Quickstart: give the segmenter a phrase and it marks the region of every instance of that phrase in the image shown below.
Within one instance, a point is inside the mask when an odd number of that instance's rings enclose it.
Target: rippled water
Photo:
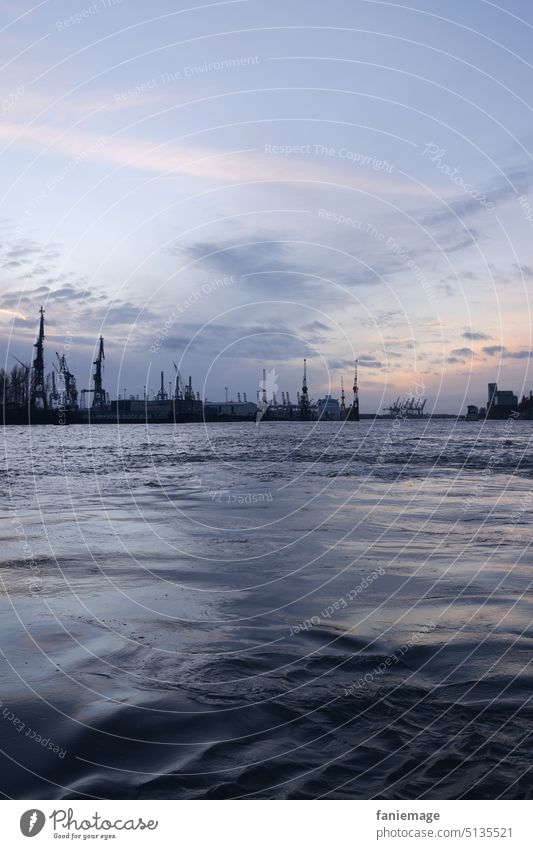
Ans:
[[[531,512],[533,505],[531,422],[382,421],[353,423],[250,424],[8,428],[4,432],[1,586],[0,721],[3,793],[17,798],[213,798],[530,797],[532,695]]]

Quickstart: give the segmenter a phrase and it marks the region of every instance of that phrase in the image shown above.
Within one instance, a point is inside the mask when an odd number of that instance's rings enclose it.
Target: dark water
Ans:
[[[263,424],[97,427],[6,429],[4,439],[0,622],[0,689],[1,791],[16,798],[384,798],[532,797],[533,660],[531,523],[533,503],[532,423],[381,422],[352,424]]]

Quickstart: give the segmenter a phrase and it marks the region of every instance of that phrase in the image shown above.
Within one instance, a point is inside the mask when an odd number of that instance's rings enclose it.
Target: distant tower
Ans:
[[[239,391],[237,394],[238,403],[241,403],[241,394]]]
[[[44,341],[45,337],[44,328],[44,311],[41,305],[38,337],[35,346],[35,353],[31,377],[30,402],[32,408],[36,408],[47,409],[48,404],[44,371]]]
[[[306,366],[306,360],[304,357],[304,366],[302,386],[302,390],[300,398],[300,417],[303,421],[309,419],[309,402],[307,381]]]
[[[353,393],[353,401],[349,411],[348,416],[351,420],[356,421],[360,420],[359,408],[358,385],[358,362],[356,359],[355,364],[354,374]]]
[[[340,412],[341,418],[342,420],[345,416],[346,412],[345,399],[345,394],[343,378],[341,375],[341,399]]]
[[[93,378],[94,386],[94,390],[92,406],[94,408],[102,408],[106,406],[106,399],[105,392],[103,389],[103,362],[105,358],[104,349],[104,341],[102,336],[100,336],[99,343],[98,354],[96,359],[93,364],[95,367]]]
[[[247,403],[247,395],[245,391],[243,394],[244,403]]]

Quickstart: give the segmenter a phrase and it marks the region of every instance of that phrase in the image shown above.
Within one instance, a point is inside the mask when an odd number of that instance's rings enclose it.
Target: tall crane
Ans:
[[[62,378],[64,387],[63,396],[61,399],[62,406],[66,408],[76,408],[78,405],[78,393],[75,376],[71,373],[68,367],[66,355],[55,352],[58,359],[58,371]],[[55,387],[55,374],[52,373],[54,380],[54,389]]]
[[[41,408],[46,410],[48,406],[44,368],[44,341],[45,337],[44,326],[44,308],[41,306],[38,338],[34,346],[35,352],[32,369],[30,396],[30,404],[32,408]]]
[[[103,386],[103,364],[105,357],[103,336],[100,337],[97,357],[93,364],[95,367],[93,378],[94,387],[93,394],[92,407],[100,409],[106,406],[106,395]]]
[[[306,360],[304,357],[304,367],[302,385],[302,390],[300,398],[300,417],[303,421],[309,419],[310,410],[309,409],[309,402],[307,381],[306,364]]]
[[[359,421],[360,419],[359,405],[358,386],[358,362],[356,358],[355,363],[354,371],[353,394],[353,400],[351,404],[346,417],[350,420],[355,421]]]
[[[355,363],[354,373],[353,394],[352,419],[359,421],[360,417],[359,410],[358,381],[358,362],[356,358]]]

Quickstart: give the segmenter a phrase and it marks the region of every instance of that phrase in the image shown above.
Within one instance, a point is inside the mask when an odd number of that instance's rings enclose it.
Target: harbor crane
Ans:
[[[303,420],[308,420],[310,415],[310,405],[309,401],[307,380],[306,365],[306,358],[304,358],[304,368],[303,373],[302,388],[299,405],[300,407],[300,418]]]
[[[62,406],[66,408],[73,409],[77,408],[78,404],[78,391],[76,385],[76,379],[68,367],[66,354],[55,353],[58,360],[57,370],[63,381],[63,392],[59,399]],[[54,388],[55,390],[55,372],[52,373]]]
[[[96,367],[93,375],[93,385],[94,383],[92,406],[93,408],[100,409],[106,406],[106,395],[103,386],[103,364],[105,359],[104,346],[104,340],[102,335],[100,335],[97,357],[93,364]]]
[[[48,406],[44,368],[44,341],[45,337],[44,326],[44,310],[42,306],[40,308],[40,317],[38,337],[34,346],[35,352],[32,369],[30,392],[30,404],[32,408],[47,410]]]

